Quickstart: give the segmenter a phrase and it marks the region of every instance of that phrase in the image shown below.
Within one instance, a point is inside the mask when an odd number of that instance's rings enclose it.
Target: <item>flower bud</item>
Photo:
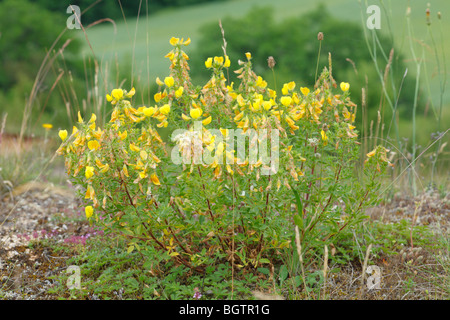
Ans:
[[[276,63],[275,58],[274,60],[273,56],[269,56],[267,60],[268,66],[269,68],[273,69]]]
[[[317,36],[318,40],[321,41],[323,40],[324,36],[323,32],[319,32]]]

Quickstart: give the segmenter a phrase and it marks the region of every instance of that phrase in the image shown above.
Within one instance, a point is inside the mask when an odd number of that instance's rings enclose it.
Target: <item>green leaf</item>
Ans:
[[[301,231],[303,228],[303,220],[301,216],[297,214],[295,215],[294,216],[294,222],[299,228]]]
[[[303,208],[301,200],[299,195],[296,189],[294,189],[291,185],[291,188],[294,194],[297,206],[297,210],[298,214],[300,214],[301,215],[303,211]]]
[[[283,282],[286,278],[287,280],[288,274],[288,270],[285,265],[282,265],[280,269],[279,278],[280,276],[280,281]]]
[[[128,247],[127,252],[127,253],[131,253],[134,249],[134,245],[132,245]]]
[[[261,267],[256,269],[261,273],[266,275],[270,275],[270,272],[268,268],[265,268]]]

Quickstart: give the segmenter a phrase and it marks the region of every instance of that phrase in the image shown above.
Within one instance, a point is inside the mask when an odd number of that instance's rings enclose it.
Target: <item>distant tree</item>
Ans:
[[[22,77],[34,78],[48,50],[59,34],[66,27],[66,18],[61,14],[57,14],[44,9],[40,6],[25,0],[5,0],[0,3],[0,63],[2,72],[0,72],[0,88],[3,90],[10,88]],[[73,41],[70,46],[66,48],[66,52],[69,56],[78,54],[80,46],[79,42]],[[60,39],[61,46],[70,36],[69,32]]]
[[[84,79],[83,63],[79,56],[79,51],[81,47],[81,43],[71,30],[66,31],[59,39],[52,51],[50,51],[52,45],[66,27],[67,14],[60,14],[47,10],[36,4],[26,0],[3,0],[0,4],[0,113],[8,112],[7,130],[16,130],[22,119],[23,110],[25,103],[30,97],[30,93],[41,65],[49,52],[48,67],[43,74],[43,78],[39,80],[36,90],[38,94],[34,103],[42,109],[34,110],[32,114],[35,120],[42,121],[67,121],[64,102],[60,94],[59,87],[50,90],[56,82],[57,77],[63,71],[64,77],[60,78],[59,84],[67,79],[71,87],[71,92],[80,91],[76,88],[82,88],[80,79]],[[69,39],[70,43],[65,47],[62,55],[53,60],[58,51]]]
[[[117,0],[101,0],[97,2],[93,0],[29,0],[35,3],[46,9],[54,12],[65,13],[69,4],[80,6],[81,11],[88,9],[83,15],[82,22],[84,24],[89,24],[99,19],[108,18],[121,21],[123,17],[130,18],[137,16],[139,11],[139,6],[141,6],[140,15],[144,16],[148,9],[148,14],[152,14],[164,8],[173,7],[178,7],[206,2],[223,1],[226,0],[152,0],[148,1],[142,0],[121,0],[120,2]]]

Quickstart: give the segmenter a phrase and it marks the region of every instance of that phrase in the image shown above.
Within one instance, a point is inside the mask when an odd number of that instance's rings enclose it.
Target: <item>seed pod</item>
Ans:
[[[273,69],[276,63],[275,58],[274,60],[273,56],[269,56],[267,60],[268,64],[268,67],[272,69]]]
[[[323,32],[319,32],[317,36],[318,40],[321,41],[323,40],[324,36]]]

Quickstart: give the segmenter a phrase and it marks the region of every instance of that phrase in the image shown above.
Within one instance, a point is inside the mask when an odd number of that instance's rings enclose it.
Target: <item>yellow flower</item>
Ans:
[[[127,131],[124,131],[123,133],[119,131],[119,136],[121,140],[123,140],[127,138]]]
[[[134,144],[132,143],[129,145],[130,149],[130,150],[138,152],[139,151],[141,151],[139,150],[141,149]]]
[[[153,107],[145,107],[143,110],[144,115],[148,117],[151,117],[155,112],[155,108]]]
[[[83,122],[83,119],[82,119],[80,111],[78,111],[78,122],[81,123]]]
[[[229,57],[227,56],[225,56],[225,60],[224,67],[226,68],[230,67],[230,62],[231,64]]]
[[[169,52],[169,53],[165,55],[165,57],[170,59],[172,61],[174,59],[175,55],[173,51]]]
[[[215,56],[214,58],[214,62],[218,64],[218,65],[222,65],[224,60],[224,59],[223,57],[219,57]]]
[[[287,87],[290,91],[294,90],[294,89],[296,85],[294,81],[290,81],[292,82],[287,83]]]
[[[187,121],[191,119],[191,118],[184,114],[181,115],[183,120]]]
[[[321,134],[322,138],[323,141],[325,146],[327,145],[328,139],[328,138],[324,130],[321,130]]]
[[[68,133],[67,130],[60,130],[58,134],[62,141],[65,141],[67,137]]]
[[[167,115],[170,111],[170,105],[168,104],[163,105],[160,109],[159,108],[160,112],[164,115]]]
[[[169,42],[171,42],[169,43],[173,46],[176,46],[179,42],[180,39],[178,38],[172,37]]]
[[[173,77],[169,76],[170,77],[166,77],[164,80],[164,82],[167,86],[168,87],[172,87],[174,85],[174,81]]]
[[[210,56],[205,62],[206,69],[207,67],[208,69],[212,67],[212,62],[213,60]]]
[[[123,167],[122,172],[123,170],[123,174],[127,177],[129,177],[129,175],[126,164],[124,164]]]
[[[95,122],[97,118],[95,114],[93,112],[89,121],[91,123]]]
[[[161,92],[159,92],[155,94],[154,97],[155,102],[157,103],[161,100],[162,96]]]
[[[148,153],[144,150],[143,149],[140,153],[140,157],[144,160],[147,160],[148,156]]]
[[[195,119],[199,118],[202,114],[203,113],[202,109],[198,108],[192,108],[190,111],[190,116],[194,119]]]
[[[160,79],[158,76],[156,79],[156,82],[158,85],[159,86],[165,85],[164,84]]]
[[[181,85],[175,92],[175,96],[176,98],[180,98],[182,96],[184,89]]]
[[[89,199],[93,200],[95,196],[95,191],[91,185],[90,184],[87,188],[85,196],[85,199]]]
[[[111,93],[112,97],[116,100],[120,100],[123,96],[123,90],[121,89],[113,89]]]
[[[264,101],[263,103],[263,107],[266,111],[270,110],[270,109],[272,106],[272,102],[270,101]]]
[[[275,90],[269,89],[268,88],[269,94],[269,95],[271,98],[275,98],[277,95]]]
[[[203,125],[207,125],[212,121],[212,117],[210,115],[209,117],[203,120],[202,123]]]
[[[48,123],[44,123],[42,126],[44,129],[49,130],[54,127],[53,126],[53,125]]]
[[[86,206],[85,209],[86,218],[88,219],[92,217],[94,210],[92,206]]]
[[[280,98],[280,102],[285,106],[287,107],[288,106],[292,103],[292,98],[288,96],[284,96]]]
[[[85,173],[85,177],[88,179],[92,177],[94,173],[94,167],[88,166],[86,166]]]
[[[98,149],[100,145],[98,141],[96,140],[90,140],[88,143],[88,148],[91,150],[96,150]]]
[[[103,173],[107,172],[109,169],[109,164],[105,164],[101,169],[100,172]]]
[[[341,82],[340,85],[341,90],[345,92],[349,90],[350,86],[349,83],[343,82]]]
[[[258,75],[256,84],[258,87],[265,88],[267,86],[267,82],[264,80],[263,79],[260,75],[259,77]]]
[[[150,177],[151,181],[156,185],[160,185],[160,182],[156,174],[154,172]]]
[[[250,52],[246,52],[245,55],[248,60],[249,60],[253,57],[252,56]]]
[[[135,92],[135,88],[133,87],[126,95],[127,98],[132,98],[130,97],[134,96]]]
[[[245,105],[245,101],[242,95],[240,93],[236,98],[236,100],[241,107]]]
[[[143,179],[147,177],[146,170],[142,170],[144,171],[139,172],[139,175],[141,179]]]
[[[367,155],[366,156],[370,158],[371,157],[373,157],[376,153],[376,149],[372,150],[371,152],[367,153]]]
[[[189,38],[185,41],[183,41],[185,42],[181,44],[184,44],[186,46],[187,46],[191,43],[191,39]]]
[[[300,89],[303,95],[305,95],[305,96],[309,94],[310,91],[309,88],[305,87],[301,87]]]

